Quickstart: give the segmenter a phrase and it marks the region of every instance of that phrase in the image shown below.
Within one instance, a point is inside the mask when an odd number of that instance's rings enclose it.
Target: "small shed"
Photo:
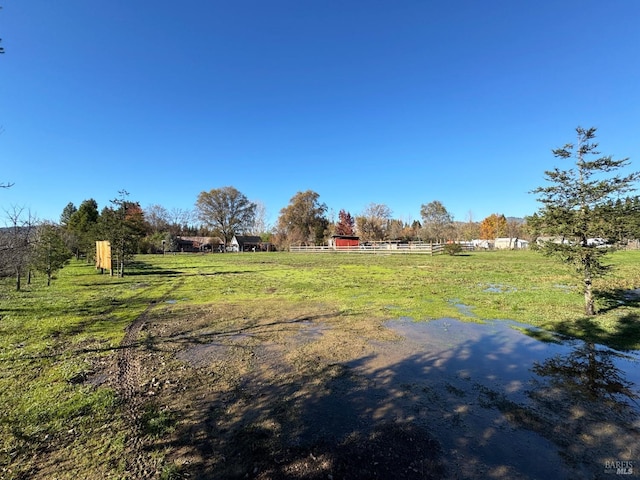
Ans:
[[[357,236],[337,235],[333,235],[331,239],[330,245],[335,249],[343,248],[348,247],[359,247],[359,237]]]
[[[260,236],[248,236],[250,235],[243,236],[239,235],[235,235],[232,239],[229,246],[230,250],[234,252],[249,251],[260,251],[262,247],[262,240]]]
[[[529,242],[525,240],[517,238],[510,238],[507,237],[503,238],[496,238],[494,245],[496,249],[524,249],[528,248]]]
[[[486,239],[473,239],[470,243],[472,244],[474,249],[491,249],[495,246],[493,242]]]

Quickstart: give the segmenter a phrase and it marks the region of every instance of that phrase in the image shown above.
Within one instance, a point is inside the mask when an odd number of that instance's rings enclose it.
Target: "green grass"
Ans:
[[[640,252],[618,252],[609,258],[614,268],[612,274],[595,282],[601,314],[592,319],[583,316],[583,298],[570,269],[534,252],[477,252],[459,256],[255,253],[251,254],[141,256],[123,279],[97,274],[94,268],[77,261],[61,271],[49,289],[44,278],[36,278],[33,284],[16,293],[11,279],[0,281],[0,478],[22,478],[43,476],[41,466],[60,458],[80,469],[95,472],[95,478],[119,478],[127,435],[117,394],[105,385],[94,387],[83,381],[92,372],[96,363],[112,357],[123,337],[126,327],[146,309],[177,315],[216,304],[236,304],[244,309],[260,309],[273,304],[321,305],[348,318],[352,315],[375,319],[406,316],[421,320],[448,317],[472,321],[487,319],[512,319],[621,349],[640,349],[640,301],[627,295],[630,290],[640,288]],[[151,435],[162,435],[172,424],[162,411],[153,411],[145,421]]]

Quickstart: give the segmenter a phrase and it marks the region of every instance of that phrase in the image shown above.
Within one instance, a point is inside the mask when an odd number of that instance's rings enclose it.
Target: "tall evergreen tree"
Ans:
[[[72,202],[69,202],[65,207],[62,212],[60,218],[60,224],[63,228],[67,227],[73,214],[77,212],[77,208],[75,206]]]
[[[640,239],[640,196],[633,196],[635,197],[619,198],[608,202],[599,208],[598,213],[598,217],[600,220],[598,227],[598,236],[607,239],[611,242],[620,245],[626,245],[629,241]]]
[[[47,278],[47,286],[50,286],[52,277],[56,272],[64,267],[72,255],[65,242],[60,227],[49,223],[45,223],[38,226],[30,258],[30,264],[35,270],[46,274]]]
[[[87,257],[87,261],[95,248],[96,232],[96,228],[99,216],[98,205],[94,199],[89,199],[83,201],[77,210],[70,216],[66,226],[67,234],[68,232],[67,240],[69,248],[74,252],[77,259],[84,253]]]
[[[550,240],[543,242],[541,250],[544,254],[558,257],[562,262],[572,265],[580,275],[585,299],[585,314],[590,316],[596,314],[592,284],[594,277],[605,273],[607,269],[602,262],[603,256],[609,251],[595,245],[589,239],[594,238],[614,220],[606,212],[605,206],[617,197],[633,190],[633,183],[640,178],[640,172],[621,174],[613,174],[629,164],[628,158],[616,160],[609,156],[599,156],[598,144],[593,141],[596,136],[596,128],[585,129],[577,127],[577,144],[567,144],[560,148],[552,150],[554,156],[562,160],[570,160],[574,162],[574,167],[564,171],[556,167],[550,171],[545,171],[545,178],[551,185],[537,188],[531,192],[539,195],[538,200],[544,205],[537,214],[529,218],[529,222],[536,231],[549,235],[555,236],[568,240],[560,242]]]

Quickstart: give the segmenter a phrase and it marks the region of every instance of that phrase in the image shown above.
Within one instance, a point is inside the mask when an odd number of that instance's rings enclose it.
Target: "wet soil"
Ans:
[[[134,424],[129,471],[131,478],[169,476],[173,478],[337,479],[542,478],[605,478],[610,461],[640,461],[640,428],[638,400],[638,352],[618,353],[601,347],[552,337],[541,343],[540,332],[522,333],[513,322],[466,323],[445,319],[425,323],[407,319],[385,322],[345,315],[324,305],[298,307],[226,305],[181,311],[178,304],[144,316],[130,328],[111,379],[120,387]]]

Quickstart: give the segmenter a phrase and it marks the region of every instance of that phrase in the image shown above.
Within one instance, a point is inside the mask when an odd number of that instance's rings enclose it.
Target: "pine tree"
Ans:
[[[77,210],[69,216],[66,224],[63,224],[67,234],[67,244],[71,250],[75,253],[76,259],[80,258],[81,254],[86,254],[88,264],[89,263],[91,254],[95,248],[96,234],[96,228],[99,218],[98,203],[93,199],[89,199],[83,201]]]
[[[36,239],[33,246],[30,258],[30,264],[35,270],[46,274],[47,278],[47,286],[50,286],[53,275],[66,265],[72,254],[66,245],[60,228],[52,224],[44,223],[38,227]]]
[[[562,170],[557,167],[550,171],[545,171],[545,178],[551,185],[537,188],[531,192],[539,195],[538,199],[543,205],[540,211],[529,219],[529,223],[536,231],[562,239],[562,241],[548,240],[542,243],[541,250],[544,254],[557,257],[563,262],[574,266],[581,278],[585,301],[585,314],[591,316],[596,313],[595,308],[592,284],[594,277],[605,273],[608,269],[602,262],[603,257],[609,251],[594,244],[589,239],[596,237],[607,225],[612,226],[613,216],[606,214],[605,206],[621,195],[633,190],[633,183],[640,178],[640,172],[625,174],[606,175],[620,170],[629,164],[628,158],[616,160],[609,156],[601,156],[597,150],[598,144],[594,142],[596,128],[585,129],[577,127],[577,144],[567,144],[560,148],[552,150],[554,156],[563,160],[572,160],[576,166],[567,170]]]

